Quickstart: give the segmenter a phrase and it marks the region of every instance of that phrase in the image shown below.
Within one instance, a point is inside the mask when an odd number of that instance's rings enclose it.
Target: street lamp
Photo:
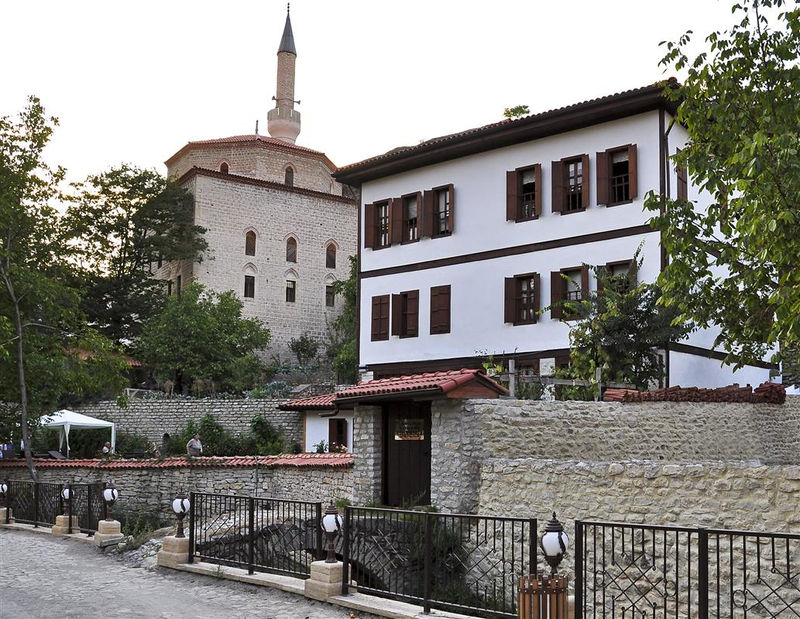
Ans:
[[[61,496],[66,503],[66,514],[69,518],[71,510],[70,511],[71,503],[70,499],[72,494],[70,487],[64,487],[61,492]]]
[[[105,520],[111,521],[110,515],[111,509],[113,505],[118,498],[119,493],[113,482],[109,482],[103,491],[104,506],[105,512]]]
[[[545,526],[544,532],[540,538],[540,546],[551,569],[551,576],[555,576],[559,565],[563,559],[563,556],[566,552],[569,546],[569,538],[563,528],[562,524],[556,517],[555,511],[553,517]]]
[[[171,507],[177,516],[177,529],[176,538],[184,538],[183,521],[190,508],[190,502],[183,491],[181,491],[174,500]]]
[[[321,527],[326,534],[328,541],[326,563],[336,563],[335,548],[334,542],[337,534],[342,528],[342,521],[337,508],[332,503],[327,507],[321,523]]]
[[[10,501],[8,494],[8,485],[4,482],[0,482],[0,497],[4,498],[6,502],[6,508],[9,509],[11,508]]]

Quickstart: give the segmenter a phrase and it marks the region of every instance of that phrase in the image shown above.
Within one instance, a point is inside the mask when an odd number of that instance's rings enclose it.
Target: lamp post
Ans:
[[[335,552],[335,540],[337,533],[342,529],[342,521],[337,508],[332,503],[327,507],[321,523],[321,527],[326,534],[328,542],[327,549],[327,557],[324,563],[337,563]]]
[[[559,565],[563,559],[563,557],[569,547],[569,538],[563,528],[562,524],[556,517],[555,511],[553,517],[545,526],[544,532],[540,538],[540,546],[551,569],[551,576],[555,576]]]
[[[4,482],[0,482],[0,497],[4,498],[6,512],[5,513],[4,524],[8,523],[10,519],[10,514],[11,504],[10,497],[8,493],[8,484]]]
[[[71,517],[71,499],[72,493],[71,489],[68,485],[67,487],[63,488],[61,492],[61,496],[64,501],[66,501],[66,505],[65,514],[67,517]]]
[[[104,507],[105,514],[104,515],[104,520],[111,521],[110,514],[113,505],[118,497],[119,493],[113,482],[109,482],[103,491]]]
[[[182,490],[174,500],[172,504],[172,507],[177,516],[177,529],[176,538],[185,538],[183,526],[183,521],[190,508],[190,501]]]

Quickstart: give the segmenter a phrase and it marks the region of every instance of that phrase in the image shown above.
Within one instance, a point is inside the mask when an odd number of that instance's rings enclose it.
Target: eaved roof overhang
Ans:
[[[553,135],[658,109],[664,109],[674,114],[677,110],[679,103],[667,99],[663,94],[665,87],[677,87],[677,81],[673,78],[652,85],[556,109],[514,120],[507,120],[426,141],[416,146],[394,149],[385,154],[339,168],[333,175],[339,182],[356,186],[365,182],[425,166]]]

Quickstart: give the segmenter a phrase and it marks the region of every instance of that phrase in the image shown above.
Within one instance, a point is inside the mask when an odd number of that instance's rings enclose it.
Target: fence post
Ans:
[[[73,488],[72,484],[66,484],[69,491],[67,502],[68,528],[68,534],[72,534],[72,525],[73,513],[72,508]]]
[[[108,485],[108,482],[103,482],[103,491],[101,492],[103,509],[103,519],[108,521],[108,505],[105,499],[105,492],[104,492]]]
[[[87,537],[93,536],[92,525],[92,484],[87,482],[87,496],[86,519],[86,523]],[[79,524],[80,527],[80,521]]]
[[[255,501],[253,497],[249,497],[248,500],[248,574],[254,574],[254,555],[255,533],[254,529],[255,527]]]
[[[697,566],[698,572],[698,619],[708,619],[708,531],[701,527],[698,531],[698,562]]]
[[[196,493],[191,490],[190,495],[189,524],[189,546],[188,563],[193,563],[194,554],[195,532],[195,509]]]
[[[6,500],[6,524],[10,524],[10,517],[11,510],[13,503],[12,485],[10,480],[5,484],[7,485]]]
[[[516,363],[514,358],[508,360],[509,385],[508,387],[509,397],[513,398],[515,397],[516,375]]]
[[[343,543],[343,547],[342,594],[345,595],[349,594],[349,546],[351,519],[351,508],[346,506],[345,505],[344,523],[343,532],[344,538]]]
[[[39,524],[39,504],[40,486],[39,482],[35,482],[34,485],[34,527],[37,528]],[[60,492],[59,495],[60,498]]]
[[[424,580],[423,609],[425,614],[430,613],[431,567],[432,556],[431,547],[431,512],[425,512],[424,529]]]
[[[584,566],[584,558],[583,547],[584,543],[583,534],[583,523],[579,520],[575,520],[575,548],[574,552],[575,578],[574,611],[574,619],[584,619],[583,596]]]
[[[322,502],[316,502],[316,536],[315,540],[316,550],[316,560],[322,560],[324,551],[323,549],[322,522]]]
[[[538,548],[537,544],[538,540],[538,519],[529,519],[530,536],[529,543],[529,574],[538,574]]]

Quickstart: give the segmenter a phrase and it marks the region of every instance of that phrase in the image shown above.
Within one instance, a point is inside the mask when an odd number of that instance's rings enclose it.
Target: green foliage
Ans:
[[[291,338],[288,344],[289,349],[295,354],[298,362],[301,366],[306,366],[316,360],[320,345],[319,342],[307,333],[303,333],[299,338]]]
[[[695,321],[700,327],[717,326],[721,331],[714,346],[722,347],[737,366],[759,359],[778,343],[794,349],[800,344],[800,169],[800,78],[800,6],[780,0],[742,0],[732,8],[739,21],[728,30],[710,34],[706,39],[708,50],[691,59],[686,55],[691,33],[665,45],[667,52],[660,64],[689,72],[683,84],[665,89],[665,96],[680,103],[676,120],[688,129],[689,142],[680,154],[671,156],[673,163],[686,169],[694,184],[710,195],[709,205],[702,198],[699,210],[688,200],[663,199],[650,191],[644,205],[658,214],[654,220],[671,260],[659,279],[665,305],[678,310],[681,319]],[[777,15],[773,25],[765,14]]]
[[[251,419],[251,430],[255,443],[256,449],[254,453],[262,455],[278,454],[282,452],[283,446],[283,437],[262,414],[258,414]]]
[[[283,398],[289,395],[291,391],[291,387],[283,381],[272,381],[244,392],[245,398],[250,399],[270,399]]]
[[[530,114],[529,106],[525,105],[519,105],[509,108],[505,108],[503,114],[504,118],[513,119],[521,117]]]
[[[172,525],[174,521],[166,519],[160,512],[146,512],[129,510],[116,506],[112,509],[111,517],[120,522],[121,531],[123,535],[130,536],[126,543],[126,551],[134,550],[138,548],[153,537],[154,533],[159,529]]]
[[[242,301],[231,291],[220,294],[205,289],[198,284],[192,284],[179,296],[170,297],[163,311],[149,320],[143,328],[140,340],[140,355],[159,379],[175,381],[177,391],[188,382],[200,380],[211,381],[224,390],[237,390],[248,384],[243,377],[251,376],[250,385],[263,370],[263,364],[254,352],[263,349],[270,343],[270,332],[258,319],[242,318]]]
[[[137,337],[144,322],[162,308],[165,302],[164,281],[152,278],[150,265],[161,257],[164,261],[181,260],[200,261],[207,245],[202,236],[205,230],[194,224],[193,197],[184,189],[153,171],[140,169],[124,164],[103,173],[91,176],[83,183],[74,185],[77,193],[69,198],[71,205],[67,211],[66,222],[81,239],[78,249],[83,269],[81,277],[86,287],[82,308],[102,333],[118,342],[132,341]]]
[[[603,267],[591,267],[597,277],[599,292],[591,292],[587,300],[568,303],[572,312],[582,317],[570,323],[571,367],[558,373],[560,377],[594,381],[596,368],[601,368],[602,383],[629,383],[640,389],[647,389],[662,380],[664,372],[661,360],[655,349],[679,340],[689,332],[690,328],[676,321],[677,311],[659,304],[660,292],[656,285],[645,283],[634,285],[633,274],[613,276]],[[561,388],[564,399],[569,399],[571,391],[579,390],[574,395],[583,400],[586,395],[585,388]],[[639,266],[641,261],[637,250],[635,261]]]
[[[329,326],[329,336],[327,346],[327,355],[332,358],[338,383],[357,383],[358,369],[356,339],[358,309],[356,304],[358,269],[357,256],[349,256],[350,270],[348,279],[334,282],[333,286],[336,295],[344,300],[342,312]]]
[[[165,455],[185,455],[187,442],[196,434],[200,434],[200,439],[203,446],[203,456],[267,455],[282,454],[284,441],[283,437],[263,415],[259,414],[254,416],[251,421],[249,433],[235,435],[227,430],[209,413],[203,416],[199,421],[190,420],[179,433],[171,436],[164,446]]]

